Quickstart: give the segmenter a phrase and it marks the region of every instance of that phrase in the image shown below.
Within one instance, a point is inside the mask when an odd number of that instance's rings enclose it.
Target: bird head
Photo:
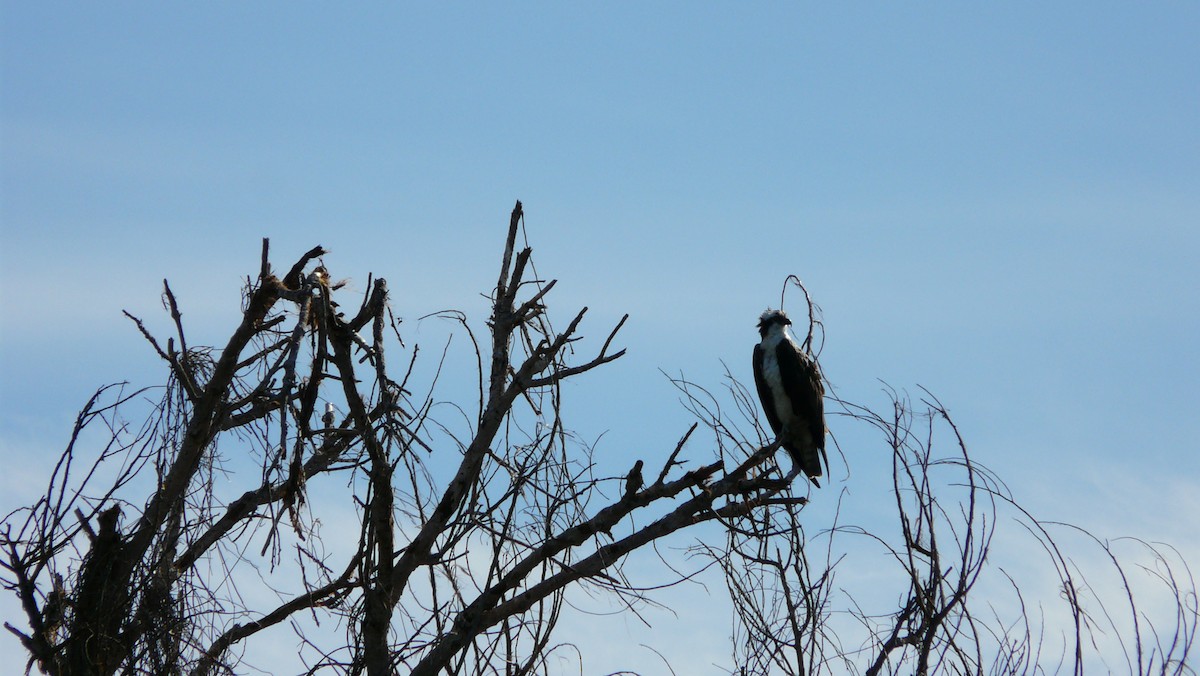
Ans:
[[[757,326],[761,337],[766,337],[772,326],[790,326],[792,322],[782,310],[774,310],[768,309],[761,315]]]

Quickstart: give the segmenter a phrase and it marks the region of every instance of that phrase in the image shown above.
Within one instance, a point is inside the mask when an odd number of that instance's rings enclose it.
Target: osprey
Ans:
[[[787,328],[792,323],[783,311],[768,310],[761,315],[758,325],[761,340],[753,352],[753,371],[758,393],[770,426],[794,463],[784,481],[791,481],[801,470],[819,487],[818,477],[822,475],[822,461],[827,462],[825,455],[825,426],[823,412],[824,389],[818,367],[801,348]]]

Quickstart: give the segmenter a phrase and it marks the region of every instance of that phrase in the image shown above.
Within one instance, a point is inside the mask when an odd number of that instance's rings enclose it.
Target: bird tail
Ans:
[[[822,474],[823,465],[827,467],[828,463],[824,449],[812,448],[802,450],[788,445],[786,449],[792,459],[793,465],[785,479],[789,481],[795,478],[802,471],[816,487],[822,486],[818,479]]]

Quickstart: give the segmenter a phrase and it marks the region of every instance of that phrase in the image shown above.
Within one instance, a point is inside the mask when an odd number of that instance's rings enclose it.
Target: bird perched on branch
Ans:
[[[827,463],[825,456],[825,425],[823,411],[824,388],[818,367],[795,340],[788,328],[792,323],[783,311],[768,310],[761,315],[758,325],[761,340],[753,352],[753,371],[758,393],[770,426],[794,464],[784,480],[789,482],[802,471],[819,487],[818,477],[822,476],[822,465]]]
[[[626,478],[625,489],[624,495],[627,497],[632,495],[641,489],[644,484],[643,475],[642,476],[643,461],[639,459],[631,469]]]

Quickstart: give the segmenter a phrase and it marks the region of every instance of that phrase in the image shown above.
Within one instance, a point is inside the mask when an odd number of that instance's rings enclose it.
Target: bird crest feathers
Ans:
[[[791,324],[791,322],[784,311],[767,308],[761,315],[758,323],[760,327],[773,322],[779,322],[785,324]]]

